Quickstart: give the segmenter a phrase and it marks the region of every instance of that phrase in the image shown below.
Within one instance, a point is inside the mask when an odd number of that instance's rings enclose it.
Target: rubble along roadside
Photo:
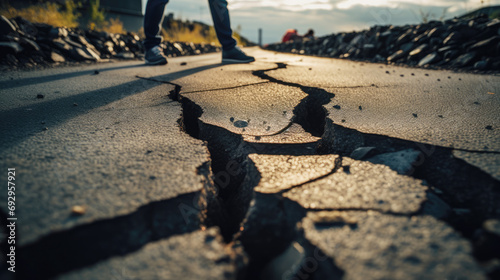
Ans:
[[[433,21],[416,25],[395,26],[391,25],[374,26],[367,30],[356,32],[332,34],[318,38],[272,44],[264,48],[275,51],[317,56],[348,59],[428,68],[473,71],[489,73],[498,73],[500,69],[500,19],[491,19],[484,15],[479,15],[473,18],[456,18],[444,21]]]
[[[140,38],[137,34],[130,32],[126,34],[117,34],[101,31],[97,31],[88,29],[57,27],[41,23],[33,23],[21,17],[17,17],[10,19],[0,15],[0,71],[9,71],[7,70],[41,68],[75,63],[107,61],[111,59],[124,60],[142,59],[144,55],[144,48]],[[198,44],[182,42],[164,42],[160,45],[164,48],[165,55],[172,57],[210,53],[221,51],[220,47],[213,44]]]

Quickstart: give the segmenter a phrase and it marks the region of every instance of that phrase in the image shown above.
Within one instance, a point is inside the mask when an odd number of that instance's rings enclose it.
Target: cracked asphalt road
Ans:
[[[279,279],[487,279],[499,274],[498,232],[489,227],[500,219],[499,144],[500,77],[406,68],[267,52],[254,48],[247,51],[258,59],[250,65],[220,65],[220,54],[173,58],[166,67],[148,67],[137,61],[50,69],[42,71],[8,73],[0,78],[0,140],[1,169],[16,168],[18,279],[109,279],[115,277],[130,279]],[[6,192],[0,192],[2,224],[6,219]],[[0,241],[6,249],[6,235],[2,233]]]

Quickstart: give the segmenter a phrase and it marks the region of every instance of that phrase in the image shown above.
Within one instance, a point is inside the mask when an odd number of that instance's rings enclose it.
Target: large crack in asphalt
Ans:
[[[282,196],[283,192],[271,194],[253,192],[260,180],[260,173],[250,158],[249,154],[300,155],[315,155],[337,154],[339,158],[331,172],[292,187],[287,190],[320,180],[337,172],[342,169],[342,158],[350,155],[358,147],[374,147],[377,155],[411,148],[420,151],[422,155],[411,176],[426,181],[430,186],[429,193],[442,198],[454,211],[447,217],[427,211],[425,202],[418,212],[410,214],[383,212],[388,215],[405,216],[431,214],[445,221],[470,240],[477,260],[482,261],[500,258],[500,252],[492,252],[490,243],[481,230],[482,224],[486,219],[500,217],[500,183],[480,169],[452,156],[453,149],[404,140],[381,135],[368,134],[332,123],[325,107],[336,95],[322,89],[282,81],[269,76],[267,72],[286,68],[286,64],[279,62],[275,68],[253,71],[253,75],[263,79],[263,83],[276,83],[298,88],[308,95],[293,109],[292,123],[298,123],[307,133],[322,138],[317,144],[282,144],[252,143],[245,141],[242,135],[233,133],[221,127],[206,123],[201,120],[203,109],[193,101],[183,95],[182,86],[171,82],[139,77],[153,82],[166,83],[174,86],[168,97],[182,105],[182,115],[178,122],[182,131],[195,138],[206,142],[211,160],[198,168],[198,173],[204,177],[204,188],[202,194],[189,194],[172,199],[149,204],[128,215],[92,223],[47,236],[21,249],[21,266],[29,267],[29,260],[38,259],[40,265],[30,270],[24,269],[20,279],[47,278],[72,270],[90,265],[115,255],[124,255],[137,250],[149,242],[198,229],[202,226],[218,226],[226,242],[242,242],[251,261],[241,279],[273,279],[273,277],[262,277],[266,269],[275,258],[290,248],[297,241],[306,251],[306,256],[325,255],[305,238],[299,223],[308,212],[320,210],[307,210],[294,201]],[[333,279],[342,279],[343,271],[335,265],[335,260],[325,257],[316,271],[297,271],[299,279],[314,279],[322,275],[331,275]],[[184,210],[187,215],[197,216],[194,223],[186,223],[185,217],[177,215],[179,209],[186,205],[190,206]],[[150,232],[147,238],[130,238],[139,232]],[[335,209],[322,210],[351,211],[370,211],[370,209]],[[227,90],[239,88],[239,86],[213,90]],[[67,252],[79,252],[74,255]]]
[[[452,156],[453,149],[400,139],[382,135],[368,134],[335,124],[328,118],[327,111],[323,106],[329,103],[336,95],[320,88],[303,86],[299,84],[282,81],[269,76],[267,72],[285,68],[286,64],[279,62],[275,68],[253,71],[254,75],[268,82],[299,88],[307,95],[294,109],[290,125],[296,123],[302,126],[306,132],[321,138],[314,152],[309,151],[305,152],[303,145],[251,143],[244,141],[243,137],[220,127],[203,122],[200,118],[204,110],[194,102],[182,95],[182,86],[170,83],[176,87],[170,94],[171,98],[181,103],[183,113],[179,123],[183,131],[195,138],[206,141],[211,157],[211,180],[206,180],[213,183],[217,198],[208,201],[216,201],[217,207],[208,206],[206,226],[219,226],[226,242],[241,241],[250,257],[250,262],[245,279],[260,279],[267,265],[277,256],[289,248],[294,241],[299,241],[310,255],[317,254],[319,249],[310,244],[304,237],[298,224],[305,216],[306,210],[296,203],[282,196],[283,192],[275,194],[263,194],[252,191],[260,182],[260,175],[255,165],[248,157],[251,153],[284,155],[339,154],[339,161],[330,173],[293,187],[299,187],[333,174],[342,167],[342,157],[350,155],[357,147],[375,147],[375,154],[383,154],[408,149],[421,151],[421,157],[414,167],[412,177],[424,180],[431,186],[427,194],[442,198],[454,211],[449,215],[429,211],[427,206],[428,202],[424,202],[418,212],[411,214],[383,212],[387,215],[403,216],[414,215],[432,215],[446,222],[469,239],[474,249],[474,255],[478,261],[490,260],[499,257],[499,253],[492,253],[481,229],[483,221],[490,218],[498,218],[500,201],[499,182],[480,169]],[[335,266],[333,259],[327,259],[321,266],[322,271],[330,271],[334,279],[340,279],[343,274],[342,270]],[[371,209],[356,209],[320,209],[342,211],[367,211]],[[311,272],[300,276],[314,279],[315,273]],[[238,87],[217,90],[237,89]]]
[[[220,127],[203,122],[200,118],[204,110],[195,103],[182,95],[182,87],[176,84],[169,96],[182,104],[183,113],[179,123],[183,130],[194,138],[206,141],[211,157],[212,178],[217,194],[217,203],[221,206],[208,211],[206,225],[220,227],[226,242],[241,241],[250,257],[250,262],[245,279],[259,279],[268,264],[277,256],[289,248],[292,242],[299,240],[309,254],[317,253],[318,249],[309,243],[296,225],[305,217],[306,210],[294,202],[278,194],[268,194],[254,193],[253,189],[260,182],[260,174],[248,156],[253,153],[264,154],[296,155],[307,154],[301,145],[291,145],[284,153],[281,149],[278,153],[269,152],[283,145],[279,144],[248,143],[239,135]],[[380,154],[412,148],[422,152],[422,156],[414,168],[413,177],[424,180],[432,186],[428,192],[445,200],[452,209],[466,209],[470,211],[456,211],[445,217],[440,213],[426,211],[426,201],[419,211],[410,215],[430,214],[445,221],[470,240],[477,260],[488,260],[499,256],[484,248],[488,246],[477,242],[485,239],[476,235],[487,218],[498,218],[500,201],[499,183],[488,174],[462,160],[452,157],[453,149],[379,135],[367,134],[335,124],[327,118],[327,111],[323,106],[329,103],[335,95],[320,88],[308,87],[298,84],[281,81],[269,76],[266,72],[286,68],[286,64],[278,63],[276,68],[254,71],[254,75],[270,82],[299,88],[308,95],[294,108],[292,122],[301,125],[307,133],[322,138],[314,154],[340,154],[339,162],[327,176],[337,172],[342,166],[342,156],[348,156],[358,147],[371,146]],[[340,279],[343,273],[330,258],[321,265],[321,271],[331,271],[335,279]],[[348,211],[355,210],[367,211],[371,209],[321,209],[326,210]],[[326,176],[320,176],[298,186],[313,182]],[[314,272],[303,276],[314,280]],[[407,216],[407,214],[387,213],[388,215]],[[267,220],[261,220],[267,216]]]
[[[182,130],[195,138],[206,142],[211,157],[212,181],[217,191],[218,203],[222,206],[215,211],[210,212],[210,205],[206,221],[206,227],[218,226],[226,242],[242,242],[246,252],[250,257],[250,262],[243,279],[260,279],[260,275],[267,263],[286,249],[295,240],[300,239],[296,225],[306,214],[305,210],[296,203],[279,195],[264,195],[254,193],[254,189],[260,180],[259,174],[254,164],[249,158],[249,154],[275,154],[278,149],[280,154],[301,155],[307,155],[316,154],[311,150],[311,144],[282,144],[251,143],[244,140],[242,135],[233,133],[223,128],[200,121],[203,109],[184,95],[180,86],[169,93],[171,98],[180,102],[183,109],[182,117],[178,120]],[[262,221],[258,221],[262,215],[262,211],[270,213],[266,210],[272,211],[274,218],[268,219],[269,223],[262,227]],[[341,167],[340,163],[330,173],[334,173]],[[241,227],[246,222],[248,226],[247,231]],[[258,219],[251,219],[254,213]],[[340,271],[337,267],[331,271]],[[308,121],[303,116],[302,121]],[[318,249],[311,251],[317,253]]]

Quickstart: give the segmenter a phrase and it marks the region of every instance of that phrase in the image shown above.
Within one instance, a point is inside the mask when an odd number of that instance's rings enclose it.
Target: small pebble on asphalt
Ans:
[[[86,211],[86,207],[80,205],[76,205],[72,207],[71,211],[73,215],[81,215],[85,214]]]

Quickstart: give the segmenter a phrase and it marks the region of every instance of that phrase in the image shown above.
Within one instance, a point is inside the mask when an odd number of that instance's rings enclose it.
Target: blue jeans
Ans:
[[[144,30],[146,38],[143,43],[145,48],[147,50],[161,43],[162,39],[160,34],[161,26],[164,16],[165,7],[169,0],[148,0],[146,7],[144,21]],[[229,11],[228,13],[227,5],[228,5],[226,0],[208,0],[214,26],[218,39],[224,50],[229,50],[236,46],[236,42],[232,35],[232,30],[230,24]]]

